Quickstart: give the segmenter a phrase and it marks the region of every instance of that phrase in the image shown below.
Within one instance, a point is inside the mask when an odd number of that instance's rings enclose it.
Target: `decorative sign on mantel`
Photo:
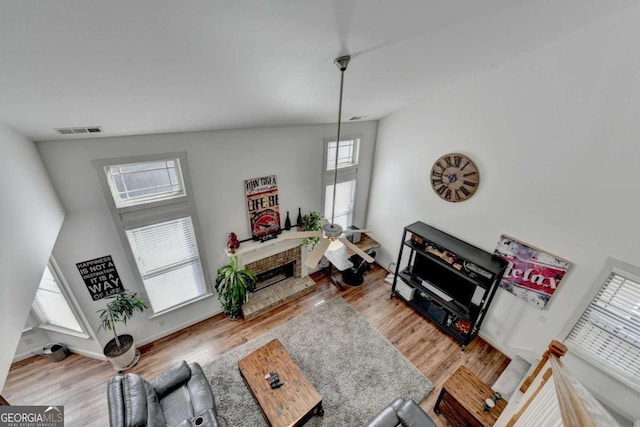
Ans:
[[[250,179],[244,181],[247,202],[247,206],[251,229],[252,237],[255,240],[268,240],[277,236],[281,232],[277,180],[276,175]]]
[[[111,256],[106,256],[78,263],[76,265],[93,300],[99,300],[125,291],[121,282]]]
[[[545,308],[551,297],[556,290],[571,264],[566,260],[534,247],[507,235],[501,235],[494,254],[507,261],[508,266],[502,279],[500,286],[508,291],[541,309]]]

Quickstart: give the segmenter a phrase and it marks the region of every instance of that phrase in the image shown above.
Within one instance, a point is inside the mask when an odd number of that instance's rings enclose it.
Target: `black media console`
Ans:
[[[398,295],[418,311],[460,342],[463,350],[470,341],[477,335],[488,308],[494,296],[507,265],[506,261],[422,222],[416,222],[407,226],[404,230],[391,293],[391,297]]]

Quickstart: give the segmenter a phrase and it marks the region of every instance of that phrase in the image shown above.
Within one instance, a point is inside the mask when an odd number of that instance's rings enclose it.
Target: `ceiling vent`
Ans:
[[[91,127],[84,127],[62,128],[55,128],[55,131],[60,134],[64,135],[85,134],[89,134],[100,133],[102,132],[101,127],[97,126],[93,126]]]

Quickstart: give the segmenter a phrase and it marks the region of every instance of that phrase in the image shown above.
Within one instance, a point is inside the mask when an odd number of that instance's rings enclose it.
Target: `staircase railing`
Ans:
[[[556,340],[552,340],[547,349],[543,354],[540,361],[532,373],[523,383],[520,388],[521,392],[525,393],[530,386],[533,381],[538,375],[543,367],[548,361],[551,355],[555,355],[558,359],[563,356],[567,353],[567,347],[562,343]]]
[[[520,389],[524,394],[525,399],[516,412],[505,424],[500,423],[500,418],[498,424],[510,427],[526,427],[551,426],[581,427],[614,426],[618,424],[594,397],[576,380],[569,374],[559,358],[567,353],[567,347],[560,342],[554,340],[550,344],[533,372],[523,383]],[[536,388],[528,390],[534,383]]]

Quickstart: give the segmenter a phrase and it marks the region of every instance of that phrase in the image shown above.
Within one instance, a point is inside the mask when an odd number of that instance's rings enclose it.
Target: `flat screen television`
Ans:
[[[423,254],[416,252],[412,271],[412,275],[419,280],[424,280],[430,284],[451,297],[451,298],[464,306],[469,307],[473,301],[474,305],[479,305],[478,297],[476,290],[477,286],[436,261]],[[483,293],[483,288],[478,291]]]

